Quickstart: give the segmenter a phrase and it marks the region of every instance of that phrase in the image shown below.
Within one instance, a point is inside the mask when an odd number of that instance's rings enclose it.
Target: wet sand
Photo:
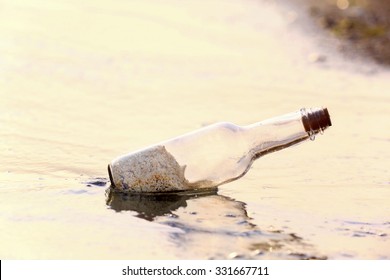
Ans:
[[[389,135],[390,71],[385,67],[374,63],[363,56],[345,57],[333,43],[334,39],[310,22],[310,16],[296,9],[291,3],[266,1],[208,1],[207,5],[198,1],[168,1],[163,4],[158,1],[55,1],[32,0],[28,2],[13,0],[0,3],[0,158],[0,259],[215,259],[238,258],[263,259],[390,259],[390,243]],[[124,197],[107,195],[107,164],[117,156],[219,121],[227,121],[244,125],[310,106],[327,106],[334,125],[316,140],[258,159],[245,177],[222,186],[215,192],[177,197]]]

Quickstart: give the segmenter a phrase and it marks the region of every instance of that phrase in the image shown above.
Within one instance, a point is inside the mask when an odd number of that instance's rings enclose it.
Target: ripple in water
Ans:
[[[169,233],[167,237],[172,245],[179,249],[178,252],[182,252],[181,258],[192,258],[196,256],[211,259],[326,259],[326,256],[318,255],[312,246],[308,244],[300,237],[294,233],[288,233],[281,230],[267,230],[259,228],[248,215],[245,203],[223,195],[219,195],[217,189],[207,190],[200,192],[180,192],[156,195],[148,194],[128,194],[118,193],[108,188],[106,204],[112,209],[118,212],[127,211],[133,211],[136,217],[155,223],[163,224],[175,230]]]

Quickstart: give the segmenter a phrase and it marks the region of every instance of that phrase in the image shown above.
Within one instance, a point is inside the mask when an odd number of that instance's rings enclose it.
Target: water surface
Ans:
[[[389,102],[390,72],[361,58],[346,60],[332,46],[332,40],[314,28],[301,25],[305,15],[287,5],[276,6],[269,1],[172,1],[74,1],[13,1],[2,1],[0,8],[0,191],[0,259],[214,259],[237,258],[284,259],[389,259],[390,253]],[[310,106],[327,106],[334,125],[315,140],[259,159],[245,177],[220,187],[217,192],[156,197],[109,196],[106,166],[116,156],[219,121],[227,121],[245,125]]]

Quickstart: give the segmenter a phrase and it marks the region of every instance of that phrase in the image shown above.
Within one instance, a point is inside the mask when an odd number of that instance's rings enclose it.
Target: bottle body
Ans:
[[[268,153],[279,150],[306,140],[330,125],[330,119],[326,110],[326,116],[329,120],[322,124],[318,122],[313,123],[305,119],[309,115],[305,109],[293,113],[246,126],[240,126],[226,122],[218,123],[129,154],[120,157],[112,161],[109,166],[109,172],[112,185],[115,190],[126,192],[161,192],[191,190],[202,188],[212,188],[242,177],[250,168],[254,160]]]

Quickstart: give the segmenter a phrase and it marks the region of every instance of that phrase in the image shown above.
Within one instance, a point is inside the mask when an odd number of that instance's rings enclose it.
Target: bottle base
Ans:
[[[113,178],[110,164],[108,164],[108,168],[107,166],[108,170],[109,178],[111,183],[111,187],[114,187],[115,189],[115,186]]]

